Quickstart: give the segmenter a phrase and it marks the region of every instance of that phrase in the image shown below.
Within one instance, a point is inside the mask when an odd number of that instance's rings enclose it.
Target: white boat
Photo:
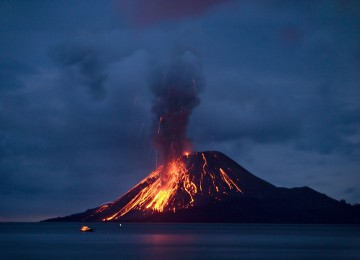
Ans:
[[[85,232],[90,232],[94,231],[94,229],[87,226],[82,226],[80,230],[80,231]]]

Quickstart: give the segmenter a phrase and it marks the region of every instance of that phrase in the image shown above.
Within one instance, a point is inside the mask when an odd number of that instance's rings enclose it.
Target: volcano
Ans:
[[[207,152],[198,152],[181,156],[165,165],[159,167],[124,195],[116,200],[78,214],[47,220],[48,221],[84,221],[159,222],[235,222],[258,223],[360,223],[360,214],[359,206],[352,206],[342,201],[338,201],[307,187],[297,188],[279,188],[255,176],[225,155],[219,152],[211,151]]]

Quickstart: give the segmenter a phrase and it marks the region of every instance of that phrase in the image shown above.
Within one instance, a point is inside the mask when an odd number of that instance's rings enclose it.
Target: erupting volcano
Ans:
[[[124,222],[128,221],[135,222],[235,222],[260,223],[360,223],[360,216],[359,207],[340,202],[307,187],[297,188],[279,188],[255,176],[225,155],[219,152],[198,152],[187,155],[183,155],[165,165],[160,166],[138,184],[116,201],[104,204],[98,207],[84,212],[61,218],[51,219],[47,221],[119,221]]]
[[[359,208],[337,201],[306,187],[289,189],[285,188],[279,188],[255,176],[225,155],[219,152],[192,152],[192,144],[186,133],[188,122],[193,109],[199,104],[198,94],[202,88],[203,82],[200,71],[200,65],[192,54],[187,52],[170,65],[167,69],[156,72],[151,85],[154,97],[152,110],[154,114],[154,122],[153,141],[156,151],[156,165],[161,162],[157,168],[138,184],[124,195],[115,201],[81,213],[62,218],[57,218],[49,221],[145,221],[180,222],[235,222],[308,223],[360,223]]]
[[[274,188],[272,185],[260,180],[222,154],[217,152],[202,152],[180,157],[176,160],[169,162],[168,165],[159,167],[147,177],[127,193],[115,202],[103,205],[81,220],[92,221],[110,221],[114,220],[150,217],[155,214],[160,213],[175,213],[180,210],[188,209],[194,207],[205,205],[214,201],[221,201],[228,197],[242,197],[244,194],[259,197],[264,196],[266,192]],[[256,184],[249,187],[244,187],[245,181]]]

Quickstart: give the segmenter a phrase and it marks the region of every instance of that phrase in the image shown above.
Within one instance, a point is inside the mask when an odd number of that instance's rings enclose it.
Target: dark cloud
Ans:
[[[360,119],[359,108],[352,108],[348,106],[350,104],[344,104],[342,98],[341,89],[335,88],[332,85],[326,84],[318,87],[311,98],[308,101],[307,107],[303,112],[302,116],[304,123],[301,140],[298,143],[298,148],[305,149],[315,150],[321,153],[344,153],[349,155],[355,152],[359,148],[359,143],[353,143],[347,138],[357,134],[360,126]]]
[[[219,4],[224,3],[230,2],[233,0],[199,0],[195,1],[189,0],[175,0],[171,1],[161,0],[148,1],[144,0],[118,0],[118,7],[121,13],[128,16],[131,22],[137,26],[145,26],[155,24],[163,21],[170,20],[176,20],[181,18],[201,15],[212,7]]]
[[[205,142],[213,138],[220,142],[247,140],[263,144],[280,143],[284,143],[296,140],[301,136],[304,120],[302,116],[303,104],[297,97],[298,93],[293,89],[287,87],[287,84],[294,84],[290,81],[269,78],[263,82],[259,82],[256,78],[242,75],[242,73],[223,70],[216,74],[213,72],[208,73],[209,77],[209,89],[213,89],[212,93],[204,93],[203,103],[196,115],[197,126],[194,139],[198,141]]]
[[[108,64],[100,70],[108,79],[103,86],[110,93],[99,103],[88,99],[88,93],[81,88],[88,82],[65,81],[63,68],[55,69],[50,75],[37,71],[25,74],[17,73],[15,79],[19,80],[19,87],[7,86],[11,89],[2,89],[0,114],[1,118],[0,133],[0,165],[1,173],[0,194],[1,200],[11,205],[10,201],[18,201],[13,197],[24,196],[23,203],[29,204],[36,198],[33,211],[40,204],[43,197],[50,197],[57,203],[62,203],[59,194],[71,194],[79,200],[85,199],[84,194],[90,191],[93,195],[87,198],[88,202],[83,201],[87,207],[104,202],[104,190],[111,190],[111,194],[107,194],[107,199],[116,198],[138,180],[138,174],[145,176],[155,165],[155,158],[151,145],[150,122],[151,116],[149,100],[146,96],[148,91],[146,82],[140,79],[149,77],[146,72],[146,53],[137,52]],[[112,184],[108,183],[108,179],[113,179]],[[78,59],[74,59],[77,67]],[[66,65],[71,63],[67,60]]]
[[[50,55],[56,63],[60,65],[64,72],[68,77],[73,78],[84,86],[88,88],[89,92],[93,99],[101,99],[105,97],[106,90],[104,85],[106,80],[105,70],[106,64],[101,56],[101,52],[90,47],[80,46],[65,46],[61,45],[51,49]],[[75,85],[77,84],[75,81]]]
[[[19,61],[7,58],[8,59],[3,59],[0,63],[0,81],[2,84],[1,89],[2,87],[2,91],[4,91],[18,88],[22,86],[22,83],[19,77],[19,75],[26,75],[36,72],[31,67]]]
[[[196,115],[197,125],[193,132],[197,141],[204,143],[211,143],[213,138],[219,142],[240,141],[251,141],[259,144],[290,143],[297,149],[312,151],[327,154],[335,153],[356,156],[360,142],[355,140],[359,130],[359,110],[355,107],[350,108],[349,104],[345,105],[340,89],[334,88],[328,85],[322,86],[314,86],[311,90],[311,95],[305,93],[309,91],[305,88],[299,88],[296,92],[291,88],[292,82],[285,82],[290,85],[286,88],[271,86],[271,80],[263,86],[255,82],[250,83],[245,79],[235,75],[235,79],[227,78],[232,76],[226,74],[225,78],[221,76],[219,80],[212,79],[217,84],[225,84],[225,87],[213,92],[214,96],[205,95],[203,104]],[[240,83],[237,87],[231,86],[233,80]]]

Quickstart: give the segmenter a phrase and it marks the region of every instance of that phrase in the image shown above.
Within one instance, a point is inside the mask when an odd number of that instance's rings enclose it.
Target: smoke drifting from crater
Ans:
[[[177,57],[171,64],[164,68],[157,70],[151,83],[151,89],[154,96],[152,111],[155,115],[154,120],[154,130],[153,141],[155,148],[159,153],[160,159],[164,163],[192,150],[192,142],[187,136],[187,128],[189,121],[189,117],[195,107],[199,105],[200,101],[198,95],[201,91],[204,85],[201,73],[201,66],[197,57],[190,52],[186,52],[181,56]]]

